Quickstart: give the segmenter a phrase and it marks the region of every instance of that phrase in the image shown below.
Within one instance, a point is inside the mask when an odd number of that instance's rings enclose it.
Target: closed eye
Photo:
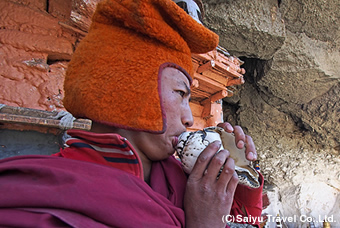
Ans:
[[[191,98],[190,93],[187,94],[186,92],[179,90],[175,91],[183,98],[184,98],[188,95],[189,96],[189,100],[187,101],[191,102]]]

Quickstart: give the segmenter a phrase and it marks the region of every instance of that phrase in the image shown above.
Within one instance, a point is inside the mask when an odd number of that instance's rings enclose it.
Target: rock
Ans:
[[[274,55],[272,61],[268,62],[268,68],[261,77],[256,78],[257,85],[264,91],[270,94],[270,96],[275,96],[288,103],[299,104],[305,104],[329,91],[331,87],[335,85],[339,82],[340,76],[338,73],[340,70],[340,50],[332,50],[331,45],[325,42],[312,40],[302,33],[297,35],[287,31],[287,36],[285,44]]]
[[[220,35],[220,45],[227,49],[232,54],[238,56],[250,56],[262,59],[270,59],[277,50],[283,45],[285,38],[285,28],[278,5],[277,1],[273,0],[259,1],[253,1],[242,0],[238,1],[205,1],[206,14],[204,22],[208,27]]]
[[[243,128],[253,138],[259,154],[261,170],[268,184],[276,186],[270,194],[272,203],[266,210],[275,216],[280,211],[283,216],[325,216],[338,216],[337,209],[340,202],[339,176],[340,172],[339,164],[340,146],[340,28],[340,1],[297,0],[275,1],[225,1],[214,0],[206,2],[206,24],[220,35],[220,44],[231,53],[239,57],[245,62],[242,66],[246,70],[245,83],[238,92],[237,100],[229,98],[224,99],[225,120],[232,120]],[[299,227],[304,223],[297,218],[296,224],[292,223],[288,227]],[[340,226],[340,218],[336,217],[337,223],[331,223],[331,226]]]
[[[313,40],[320,40],[320,41],[333,43],[333,45],[335,41],[339,46],[339,35],[340,15],[339,11],[340,3],[339,1],[323,0],[324,1],[316,0],[310,0],[306,1],[300,0],[283,0],[280,9],[281,13],[285,22],[285,28],[291,32],[297,34],[302,33]]]

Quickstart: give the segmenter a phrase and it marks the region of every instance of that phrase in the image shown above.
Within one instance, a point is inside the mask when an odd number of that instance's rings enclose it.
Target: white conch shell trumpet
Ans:
[[[210,127],[194,132],[185,132],[179,136],[178,143],[176,147],[176,151],[181,161],[183,169],[189,175],[200,153],[211,143],[216,140],[222,141],[222,144],[220,150],[225,149],[229,151],[231,157],[235,162],[235,170],[239,178],[239,183],[248,186],[252,188],[256,188],[260,187],[259,179],[259,175],[257,171],[252,167],[251,162],[246,159],[245,154],[245,148],[241,149],[236,148],[235,139],[234,134],[226,132],[223,128],[217,127]]]

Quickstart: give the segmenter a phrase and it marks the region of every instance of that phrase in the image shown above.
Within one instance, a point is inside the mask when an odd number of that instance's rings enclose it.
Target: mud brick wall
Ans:
[[[63,26],[70,17],[71,9],[71,1],[67,0],[2,0],[0,3],[0,69],[0,102],[8,105],[39,109],[52,111],[62,109],[63,81],[68,61],[71,57],[78,38],[77,34]]]

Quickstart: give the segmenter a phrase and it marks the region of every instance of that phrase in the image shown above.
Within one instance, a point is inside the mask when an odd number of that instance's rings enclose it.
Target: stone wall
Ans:
[[[234,1],[205,0],[206,13],[205,24],[220,35],[220,44],[230,52],[246,62],[243,66],[246,70],[246,84],[241,87],[238,95],[224,100],[225,119],[241,126],[253,137],[259,154],[262,171],[266,179],[266,185],[272,204],[265,210],[273,215],[310,217],[317,220],[321,217],[334,215],[335,222],[331,223],[331,227],[340,227],[339,203],[340,191],[340,118],[340,104],[339,100],[340,90],[340,20],[339,1],[296,0]],[[308,222],[297,219],[296,222],[286,223],[291,227],[308,226]],[[322,223],[314,223],[318,227],[322,227]]]

